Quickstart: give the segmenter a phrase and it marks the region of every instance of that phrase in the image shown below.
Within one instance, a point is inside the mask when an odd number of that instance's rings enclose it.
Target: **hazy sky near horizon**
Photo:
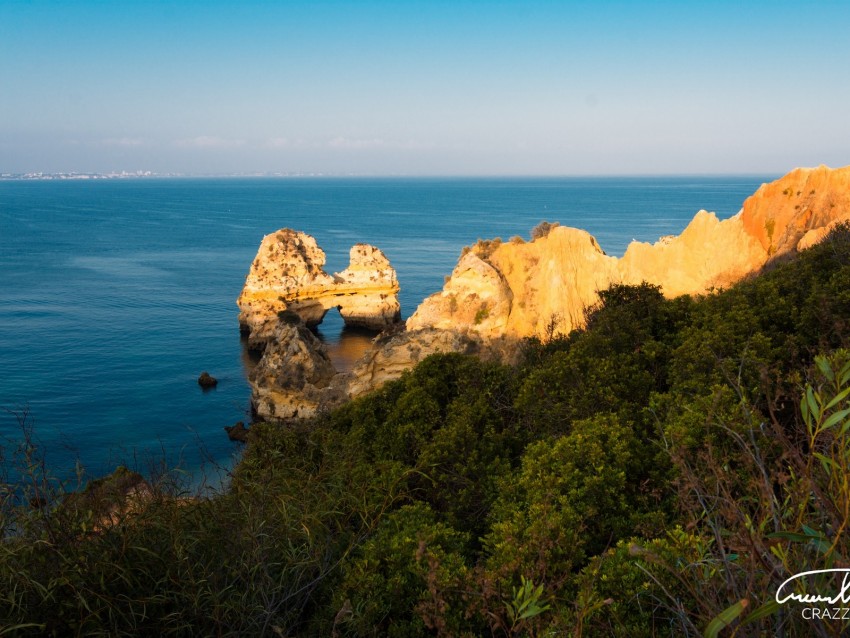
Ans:
[[[378,175],[582,175],[591,174],[782,173],[796,166],[850,165],[850,1],[620,2],[468,1],[234,2],[0,1],[0,172],[145,170],[182,173],[303,172]]]

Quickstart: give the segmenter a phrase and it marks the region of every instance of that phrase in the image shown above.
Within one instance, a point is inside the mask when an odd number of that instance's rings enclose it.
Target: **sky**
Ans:
[[[58,2],[0,0],[0,172],[96,172],[149,170],[160,173],[211,174],[268,172],[374,175],[516,175],[781,174],[797,166],[850,165],[850,1],[651,2],[433,1],[265,2],[75,0]]]

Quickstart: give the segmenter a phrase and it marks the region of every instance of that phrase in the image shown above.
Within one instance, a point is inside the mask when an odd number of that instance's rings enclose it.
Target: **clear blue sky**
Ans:
[[[795,166],[850,164],[850,1],[810,3],[777,1],[717,2],[478,2],[468,1],[235,2],[0,1],[0,172],[144,170],[191,173],[264,171],[431,175],[533,174],[782,173]]]

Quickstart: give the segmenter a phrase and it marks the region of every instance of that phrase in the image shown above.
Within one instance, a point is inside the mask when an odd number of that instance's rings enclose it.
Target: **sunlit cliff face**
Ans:
[[[832,226],[850,218],[850,167],[833,169],[823,166],[813,169],[796,169],[782,178],[761,188],[745,202],[741,213],[721,222],[712,212],[700,211],[680,235],[664,238],[653,244],[632,242],[622,259],[606,256],[594,238],[581,229],[553,227],[532,242],[513,241],[509,243],[480,242],[464,253],[442,291],[426,299],[406,323],[409,331],[426,327],[473,330],[486,337],[550,336],[552,332],[565,334],[583,324],[585,309],[598,302],[598,292],[615,283],[638,284],[645,281],[660,286],[665,295],[700,294],[714,288],[726,287],[761,268],[769,259],[810,246],[821,240]]]
[[[264,238],[239,300],[241,322],[259,347],[266,347],[265,354],[250,376],[253,390],[252,403],[262,418],[300,418],[378,388],[434,352],[460,352],[507,360],[523,336],[546,338],[583,326],[586,310],[599,302],[599,292],[619,283],[636,285],[645,282],[659,286],[667,297],[702,293],[734,283],[782,254],[793,252],[819,240],[830,226],[850,218],[850,167],[833,170],[821,167],[794,171],[774,183],[762,186],[734,217],[721,221],[713,214],[701,210],[679,236],[666,237],[653,244],[633,242],[620,260],[607,255],[587,231],[548,224],[533,231],[534,241],[482,241],[465,250],[442,291],[426,298],[406,323],[406,331],[388,331],[371,342],[361,337],[343,338],[334,357],[301,322],[317,324],[329,308],[338,307],[347,324],[371,327],[389,326],[398,319],[397,283],[394,271],[378,249],[362,244],[352,247],[350,268],[331,276],[323,272],[324,254],[311,237],[288,229]]]
[[[348,326],[380,330],[398,321],[401,315],[398,297],[399,287],[395,271],[381,250],[366,244],[357,244],[351,248],[349,268],[330,276],[323,270],[325,255],[312,236],[287,228],[265,236],[252,264],[243,289],[237,301],[240,308],[239,320],[243,330],[249,334],[249,345],[260,348],[269,339],[281,312],[293,311],[309,326],[319,325],[328,309],[337,308]]]

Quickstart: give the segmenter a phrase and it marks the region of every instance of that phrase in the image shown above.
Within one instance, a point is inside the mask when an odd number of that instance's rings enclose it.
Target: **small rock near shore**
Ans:
[[[224,428],[227,433],[228,437],[231,441],[236,441],[246,443],[250,432],[250,429],[246,428],[243,422],[239,420],[234,426],[225,426]]]
[[[218,383],[217,379],[210,375],[208,372],[205,371],[201,373],[198,379],[198,383],[201,388],[205,389],[209,389],[215,387]]]

